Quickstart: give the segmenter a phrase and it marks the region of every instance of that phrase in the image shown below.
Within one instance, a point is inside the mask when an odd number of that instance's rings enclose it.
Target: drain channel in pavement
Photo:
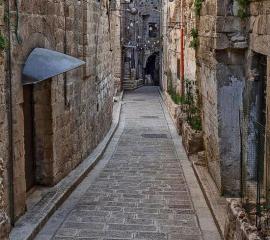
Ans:
[[[145,138],[151,138],[155,139],[162,138],[166,138],[167,139],[168,138],[167,134],[142,134],[141,136]]]
[[[145,118],[154,119],[158,119],[160,117],[156,116],[141,116],[141,118]]]
[[[134,101],[148,101],[145,99],[131,99]]]

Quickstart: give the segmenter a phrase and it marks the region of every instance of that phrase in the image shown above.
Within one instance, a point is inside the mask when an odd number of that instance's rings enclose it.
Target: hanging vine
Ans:
[[[194,0],[194,8],[196,16],[199,16],[200,14],[200,13],[202,6],[203,0]]]
[[[3,33],[0,33],[0,49],[1,51],[5,50],[8,46],[8,42],[6,38],[1,34]]]
[[[238,16],[242,19],[246,18],[248,15],[248,7],[250,0],[237,0],[237,1],[239,5]]]
[[[190,48],[196,49],[199,45],[198,30],[194,28],[192,28],[190,33],[192,38],[189,47],[190,45]]]

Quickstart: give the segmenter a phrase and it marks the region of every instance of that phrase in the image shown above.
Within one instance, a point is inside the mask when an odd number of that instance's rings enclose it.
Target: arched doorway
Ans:
[[[160,78],[159,73],[160,70],[159,65],[159,54],[160,53],[156,52],[154,53],[148,57],[145,68],[145,81],[146,85],[150,85],[159,86],[160,82]]]

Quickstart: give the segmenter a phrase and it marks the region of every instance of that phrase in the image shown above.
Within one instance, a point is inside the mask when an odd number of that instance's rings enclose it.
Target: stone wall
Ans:
[[[196,82],[196,72],[197,68],[196,63],[196,50],[190,46],[193,39],[192,40],[191,33],[192,29],[196,29],[197,27],[197,23],[198,19],[195,14],[193,7],[193,4],[194,0],[187,0],[185,1],[184,2],[184,17],[185,37],[185,54],[184,52],[185,59],[184,64],[185,62],[185,78],[190,80]]]
[[[8,206],[9,208],[8,201],[8,183],[7,168],[9,153],[8,154],[9,144],[8,126],[7,103],[7,95],[6,74],[5,70],[6,62],[6,56],[5,49],[0,48],[0,53],[0,230],[0,239],[7,239],[7,234],[9,229]],[[5,27],[4,18],[4,6],[3,2],[0,2],[0,37],[6,41]]]
[[[182,19],[181,4],[181,0],[165,3],[163,11],[163,22],[167,22],[164,35],[166,36],[165,40],[163,44],[164,53],[163,54],[165,67],[165,73],[167,73],[168,81],[171,81],[174,87],[179,94],[182,86],[180,79],[180,71],[181,49],[181,23]],[[192,29],[196,29],[196,25],[197,19],[194,12],[193,7],[193,0],[187,0],[183,2],[183,16],[184,38],[184,59],[185,79],[188,79],[195,83],[196,81],[196,53],[195,49],[190,47],[191,41],[192,41],[191,32]],[[194,84],[194,93],[196,88],[196,84]]]
[[[233,196],[239,195],[240,187],[240,155],[241,149],[240,142],[240,129],[239,116],[242,103],[242,98],[245,64],[245,56],[247,45],[244,24],[235,9],[235,1],[225,1],[209,0],[204,2],[200,13],[199,28],[199,46],[197,54],[198,60],[198,70],[197,77],[200,83],[201,94],[203,106],[203,127],[205,134],[205,144],[209,170],[222,194]]]
[[[114,55],[114,84],[115,92],[120,92],[122,89],[122,85],[121,80],[122,82],[121,76],[122,70],[121,66],[122,58],[122,54],[121,35],[121,11],[120,0],[116,0],[115,4],[112,8],[111,6],[112,13],[111,11],[112,21],[112,33],[114,33],[114,36],[112,36],[112,40],[114,45],[113,51]]]
[[[216,65],[217,63],[214,54],[213,50],[215,43],[215,25],[216,5],[216,1],[207,1],[203,4],[198,23],[197,28],[199,35],[199,46],[197,49],[197,58],[198,62],[197,67],[197,77],[199,84],[200,88],[200,94],[202,97],[202,122],[204,134],[205,146],[209,170],[215,181],[220,190],[221,189],[220,166],[219,157],[218,134],[218,126],[217,103],[217,80],[215,74]]]
[[[204,141],[207,158],[207,166],[221,193],[230,196],[238,196],[240,189],[240,155],[241,151],[240,130],[240,124],[239,117],[242,104],[242,96],[244,87],[247,47],[247,37],[246,20],[241,19],[238,15],[238,8],[237,1],[206,0],[202,2],[202,6],[198,16],[195,15],[195,8],[194,1],[188,0],[183,2],[184,11],[185,43],[185,78],[195,81],[194,88],[194,95],[199,92],[198,104],[201,108],[202,116],[202,123],[204,135]],[[165,53],[163,62],[167,81],[171,80],[175,89],[180,93],[181,87],[178,71],[180,58],[180,36],[179,25],[177,25],[181,19],[181,1],[175,1],[166,3],[163,17],[167,22],[164,44]],[[193,38],[191,32],[193,30],[198,33],[198,39]],[[198,41],[198,45],[193,48],[189,47],[195,42]]]
[[[270,34],[268,27],[269,23],[270,0],[253,0],[249,1],[246,17],[241,17],[239,1],[235,0],[204,0],[198,17],[191,16],[194,9],[194,1],[185,1],[186,34],[185,55],[187,59],[185,69],[185,75],[191,79],[194,74],[198,85],[201,104],[204,141],[207,158],[207,166],[211,175],[219,189],[221,194],[230,197],[235,196],[239,197],[241,181],[241,157],[247,153],[243,151],[245,147],[253,158],[252,166],[248,166],[246,177],[250,177],[255,181],[258,160],[257,155],[259,149],[262,153],[263,146],[256,147],[255,128],[249,123],[261,120],[263,109],[262,99],[266,94],[266,135],[269,131],[270,115],[269,116],[270,93],[270,54],[269,50]],[[179,31],[175,29],[171,31],[167,27],[168,35],[164,42],[165,57],[163,61],[165,72],[171,68],[174,85],[179,88],[176,76],[176,57],[179,50]],[[228,237],[228,239],[254,239],[246,233],[242,226],[230,210],[228,214],[231,219],[234,231],[238,232],[235,238]],[[177,1],[166,5],[164,21],[169,25],[171,20],[176,22],[179,11],[176,6]],[[192,27],[197,28],[199,44],[195,53],[191,51],[188,45],[191,41],[188,30]],[[264,166],[269,169],[269,145],[267,141]],[[263,64],[266,68],[265,77],[260,70]],[[266,91],[261,89],[262,79],[266,84]],[[247,139],[240,130],[250,132]],[[175,53],[169,53],[171,46]],[[262,56],[266,61],[260,61]],[[250,125],[243,125],[246,121]]]
[[[268,0],[261,1],[259,0],[251,0],[249,8],[251,17],[250,18],[249,25],[250,33],[249,38],[250,36],[250,43],[249,45],[251,50],[268,56],[270,55],[269,44],[270,35],[270,31],[268,27],[269,19],[270,1]]]
[[[166,37],[166,42],[163,43],[167,45],[164,48],[167,52],[163,55],[166,56],[166,64],[165,68],[167,75],[167,79],[168,83],[166,85],[172,84],[179,94],[181,90],[181,85],[179,72],[180,66],[180,48],[181,44],[180,37],[180,29],[179,25],[181,14],[180,1],[174,1],[172,2],[168,2],[167,5],[166,13],[164,17],[167,21],[167,27],[164,34]]]
[[[63,178],[83,160],[89,155],[105,135],[110,127],[112,116],[113,99],[114,90],[113,86],[114,74],[114,39],[117,35],[115,31],[114,22],[109,10],[109,1],[83,1],[71,0],[67,1],[37,0],[34,1],[20,1],[17,16],[16,7],[11,0],[11,8],[12,20],[18,18],[19,22],[16,35],[16,28],[12,28],[11,37],[11,55],[13,102],[13,128],[14,136],[13,140],[14,150],[14,195],[16,199],[15,210],[15,217],[17,218],[24,213],[26,198],[24,130],[24,116],[23,107],[24,101],[22,81],[22,69],[27,57],[34,48],[41,47],[59,51],[84,60],[86,65],[76,70],[60,75],[33,87],[35,103],[35,127],[39,126],[39,132],[36,133],[36,137],[41,136],[41,139],[35,139],[37,146],[34,154],[39,157],[36,170],[36,184],[54,185]],[[48,114],[42,115],[42,111],[49,112],[50,118],[48,122],[44,117],[48,118]],[[39,96],[45,96],[46,100],[42,99],[38,100]]]
[[[182,110],[182,106],[177,104],[172,100],[170,95],[166,92],[164,92],[163,96],[162,94],[163,100],[164,102],[167,107],[170,114],[173,120],[177,130],[180,135],[182,132],[182,127],[185,116]]]

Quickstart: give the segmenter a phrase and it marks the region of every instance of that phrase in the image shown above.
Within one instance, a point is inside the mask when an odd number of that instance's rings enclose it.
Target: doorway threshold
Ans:
[[[52,187],[36,186],[34,186],[31,190],[27,192],[26,206],[27,210],[28,211],[34,208],[34,206],[40,202],[44,196],[46,196]]]

